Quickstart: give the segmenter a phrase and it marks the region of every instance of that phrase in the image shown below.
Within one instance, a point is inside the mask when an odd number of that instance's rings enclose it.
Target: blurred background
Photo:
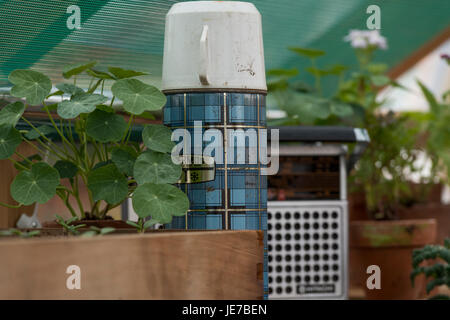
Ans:
[[[450,87],[450,2],[446,0],[399,0],[393,1],[339,0],[252,0],[262,16],[265,60],[269,93],[267,101],[269,125],[343,125],[367,128],[371,139],[371,145],[349,179],[349,205],[350,221],[435,218],[439,227],[435,243],[442,243],[450,233],[450,194],[449,189],[450,145],[450,112],[448,91]],[[33,69],[48,75],[54,83],[63,82],[62,69],[67,64],[98,60],[97,69],[103,72],[109,65],[150,73],[140,79],[159,87],[161,79],[165,15],[176,1],[122,0],[37,1],[0,0],[0,107],[10,102],[8,74],[15,69]],[[350,30],[367,30],[367,7],[377,5],[381,8],[379,36],[385,39],[382,45],[359,46],[353,42]],[[362,289],[365,270],[358,269],[358,248],[350,252],[350,281],[353,297],[364,297]],[[8,187],[14,176],[14,167],[1,160],[3,184],[0,188],[1,201],[11,200]],[[39,207],[40,221],[51,220],[56,212],[64,216],[63,206],[57,199]],[[13,227],[22,210],[0,208],[0,227]],[[81,15],[80,28],[69,28],[67,20],[73,13],[66,10],[72,5],[79,6]],[[269,188],[275,201],[289,186]],[[79,86],[87,86],[91,79],[86,75],[77,79]],[[119,207],[112,216],[120,219],[125,209]],[[41,117],[37,109],[28,111],[28,116]],[[141,120],[159,122],[161,115],[156,112],[151,120]],[[107,82],[104,95],[110,95]]]

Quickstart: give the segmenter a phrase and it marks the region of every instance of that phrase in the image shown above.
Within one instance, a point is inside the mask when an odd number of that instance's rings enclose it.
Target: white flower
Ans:
[[[350,42],[353,48],[361,48],[363,49],[371,46],[385,50],[387,47],[387,42],[386,38],[382,36],[378,30],[350,30],[349,34],[345,38],[344,36],[344,41]]]

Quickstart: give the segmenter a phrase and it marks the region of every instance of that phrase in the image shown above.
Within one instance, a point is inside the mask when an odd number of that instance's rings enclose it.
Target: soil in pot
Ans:
[[[105,219],[96,219],[90,218],[84,219],[77,221],[72,222],[73,225],[85,224],[87,229],[92,226],[100,228],[108,227],[112,227],[116,229],[134,229],[123,220],[113,220],[113,217],[106,216]],[[55,220],[51,221],[43,222],[42,225],[43,228],[62,228],[60,224],[59,224]]]
[[[436,219],[417,219],[415,220],[377,221],[354,221],[350,223],[350,245],[352,249],[352,259],[357,260],[352,262],[353,269],[358,265],[358,270],[350,270],[357,273],[364,288],[367,299],[420,299],[425,298],[425,277],[418,277],[413,288],[410,279],[410,274],[412,270],[412,251],[425,245],[436,243]],[[380,267],[381,275],[381,289],[367,289],[366,280],[371,274],[366,274],[367,266],[376,265]]]

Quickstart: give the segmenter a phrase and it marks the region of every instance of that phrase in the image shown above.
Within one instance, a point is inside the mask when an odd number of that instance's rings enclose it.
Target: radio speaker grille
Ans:
[[[347,294],[346,290],[347,270],[347,201],[298,201],[280,202],[269,202],[268,215],[268,255],[269,263],[268,267],[269,299],[336,298],[345,298]]]

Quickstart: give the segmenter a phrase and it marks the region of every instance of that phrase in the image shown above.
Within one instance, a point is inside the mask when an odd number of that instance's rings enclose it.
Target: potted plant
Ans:
[[[71,222],[108,219],[108,211],[118,206],[128,198],[132,198],[133,207],[140,218],[136,227],[143,226],[145,219],[151,217],[151,222],[146,222],[145,228],[155,223],[169,223],[173,215],[184,215],[190,205],[187,196],[173,185],[181,177],[181,166],[172,162],[170,152],[174,144],[171,140],[171,130],[162,125],[147,124],[142,131],[142,144],[129,140],[135,118],[143,113],[161,109],[167,100],[158,89],[134,78],[144,73],[113,67],[108,68],[108,72],[102,72],[94,69],[95,62],[71,65],[63,69],[63,76],[67,79],[73,78],[73,83],[61,83],[56,85],[57,90],[52,92],[52,82],[44,74],[31,70],[15,70],[8,76],[12,85],[11,96],[25,99],[25,103],[20,100],[6,105],[0,112],[0,159],[10,159],[19,171],[10,187],[11,196],[17,204],[0,203],[1,205],[13,208],[46,202],[56,195],[63,201],[73,218]],[[48,117],[48,124],[37,124],[23,116],[27,107],[42,105],[42,110]],[[90,86],[84,90],[76,85],[76,76],[84,71],[93,77]],[[35,149],[35,154],[26,157],[16,149],[23,142]],[[84,206],[80,198],[80,190],[84,185],[89,195],[89,207]],[[111,90],[113,95],[110,99],[103,95],[103,88],[106,81],[112,82]],[[112,106],[116,98],[123,102],[121,113]],[[62,97],[59,103],[49,104],[45,101],[54,96]],[[15,128],[20,120],[29,126],[25,129]],[[71,199],[75,199],[76,206],[72,205]],[[15,161],[13,154],[20,159]]]
[[[294,52],[311,60],[311,66],[306,69],[314,78],[315,87],[309,87],[301,82],[295,81],[296,70],[273,70],[268,73],[274,80],[269,82],[272,98],[285,113],[287,117],[274,121],[278,124],[350,125],[367,129],[371,142],[359,161],[350,179],[350,190],[361,192],[365,199],[366,210],[369,219],[350,222],[350,278],[365,288],[367,298],[397,299],[417,298],[421,295],[420,286],[411,291],[407,270],[411,269],[411,250],[436,241],[436,222],[432,219],[397,220],[399,208],[410,204],[416,196],[406,175],[422,170],[416,165],[417,151],[417,139],[422,127],[413,125],[410,116],[383,110],[384,101],[377,99],[377,91],[386,86],[402,87],[385,75],[386,64],[372,62],[376,49],[387,49],[387,41],[377,30],[371,31],[352,30],[345,40],[350,42],[355,51],[359,69],[346,78],[344,73],[347,68],[339,64],[326,68],[319,68],[316,59],[325,53],[319,50],[291,48]],[[369,265],[377,265],[382,269],[381,282],[381,290],[369,290],[366,286],[367,275],[366,270]],[[321,91],[322,77],[337,76],[337,88],[331,96],[325,96]]]
[[[11,194],[16,203],[0,203],[10,208],[46,202],[56,195],[64,202],[72,217],[67,220],[57,215],[57,222],[61,229],[0,230],[0,256],[5,257],[0,265],[0,299],[261,299],[263,295],[263,231],[182,231],[156,230],[142,234],[120,234],[123,230],[91,224],[107,218],[110,210],[130,198],[140,220],[127,223],[141,233],[156,223],[169,223],[174,215],[184,215],[190,206],[187,196],[174,185],[180,179],[182,168],[172,162],[170,152],[173,146],[170,130],[162,125],[147,124],[142,131],[142,143],[132,142],[130,136],[135,118],[143,113],[160,109],[167,99],[157,88],[134,79],[143,73],[119,68],[108,68],[108,72],[93,69],[95,63],[84,63],[65,67],[63,75],[67,80],[85,71],[94,78],[87,90],[78,87],[75,81],[56,85],[57,90],[53,92],[51,80],[41,73],[31,70],[14,70],[8,78],[12,84],[11,95],[26,100],[10,103],[0,110],[0,159],[10,159],[19,171],[10,188]],[[28,105],[41,105],[48,118],[48,123],[39,125],[23,116]],[[81,269],[81,290],[69,290],[70,269],[73,265]],[[37,152],[28,158],[16,149],[22,143],[30,145]],[[106,80],[112,82],[111,90],[113,94],[110,102],[101,90]],[[80,189],[84,186],[89,194],[89,206],[84,206],[80,198]],[[46,102],[50,96],[61,96],[60,102],[51,105]],[[117,110],[112,102],[117,99],[123,101],[123,110]],[[29,125],[18,127],[19,120]]]

